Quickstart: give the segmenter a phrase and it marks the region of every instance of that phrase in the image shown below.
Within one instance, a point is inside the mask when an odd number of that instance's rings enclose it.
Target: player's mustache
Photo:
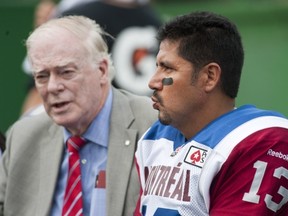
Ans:
[[[162,104],[162,100],[161,95],[160,97],[157,91],[154,91],[153,93],[153,97],[161,104]]]

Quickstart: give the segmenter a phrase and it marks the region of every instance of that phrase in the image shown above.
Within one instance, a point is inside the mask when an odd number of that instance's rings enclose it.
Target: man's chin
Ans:
[[[72,124],[73,120],[66,115],[50,115],[50,116],[54,122],[58,125],[65,127],[67,127]]]
[[[165,118],[161,118],[159,114],[159,118],[158,116],[160,122],[164,125],[170,125],[171,123],[170,119]]]

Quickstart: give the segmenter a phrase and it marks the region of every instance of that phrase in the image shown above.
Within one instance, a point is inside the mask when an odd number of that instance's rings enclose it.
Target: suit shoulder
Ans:
[[[16,130],[17,130],[34,131],[40,131],[46,129],[47,129],[54,123],[46,113],[41,113],[41,114],[33,116],[29,116],[18,119],[15,123],[11,125],[12,126],[8,129],[8,133],[12,128],[14,132]]]
[[[141,106],[150,107],[148,108],[152,109],[152,102],[148,96],[143,96],[134,94],[129,92],[125,90],[120,90],[120,91],[129,101],[132,106]]]
[[[157,120],[157,111],[153,109],[151,100],[148,96],[144,96],[136,95],[127,91],[123,90],[121,90],[117,93],[116,97],[121,95],[121,99],[126,100],[127,104],[128,102],[130,107],[134,117],[135,117],[135,123],[141,124],[144,125],[148,125],[150,126],[153,122]],[[123,111],[127,113],[127,110]]]

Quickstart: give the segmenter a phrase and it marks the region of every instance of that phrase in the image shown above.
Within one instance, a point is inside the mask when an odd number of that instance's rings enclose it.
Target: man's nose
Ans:
[[[50,92],[56,92],[60,91],[64,89],[64,85],[61,79],[59,79],[61,78],[55,75],[50,75],[48,83],[47,90]]]

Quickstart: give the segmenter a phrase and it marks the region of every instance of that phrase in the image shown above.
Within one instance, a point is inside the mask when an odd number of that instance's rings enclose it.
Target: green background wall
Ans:
[[[32,6],[1,6],[0,2],[0,129],[3,133],[8,128],[11,123],[18,119],[21,107],[26,91],[26,82],[27,76],[22,72],[21,67],[22,62],[25,55],[25,51],[23,41],[27,36],[32,27],[32,18],[33,10]]]
[[[196,10],[208,10],[223,14],[228,17],[236,23],[241,33],[245,50],[245,61],[239,95],[237,101],[238,106],[243,104],[250,103],[254,104],[261,108],[277,110],[288,116],[288,97],[287,92],[288,70],[288,57],[287,53],[288,47],[288,2],[284,0],[218,0],[204,1],[156,0],[152,2],[156,10],[160,13],[164,20],[176,15],[190,12]],[[27,76],[22,71],[21,66],[25,51],[23,43],[24,40],[32,29],[33,17],[33,13],[36,0],[1,0],[0,3],[0,111],[0,130],[5,132],[12,123],[18,119],[22,104],[25,96]]]

